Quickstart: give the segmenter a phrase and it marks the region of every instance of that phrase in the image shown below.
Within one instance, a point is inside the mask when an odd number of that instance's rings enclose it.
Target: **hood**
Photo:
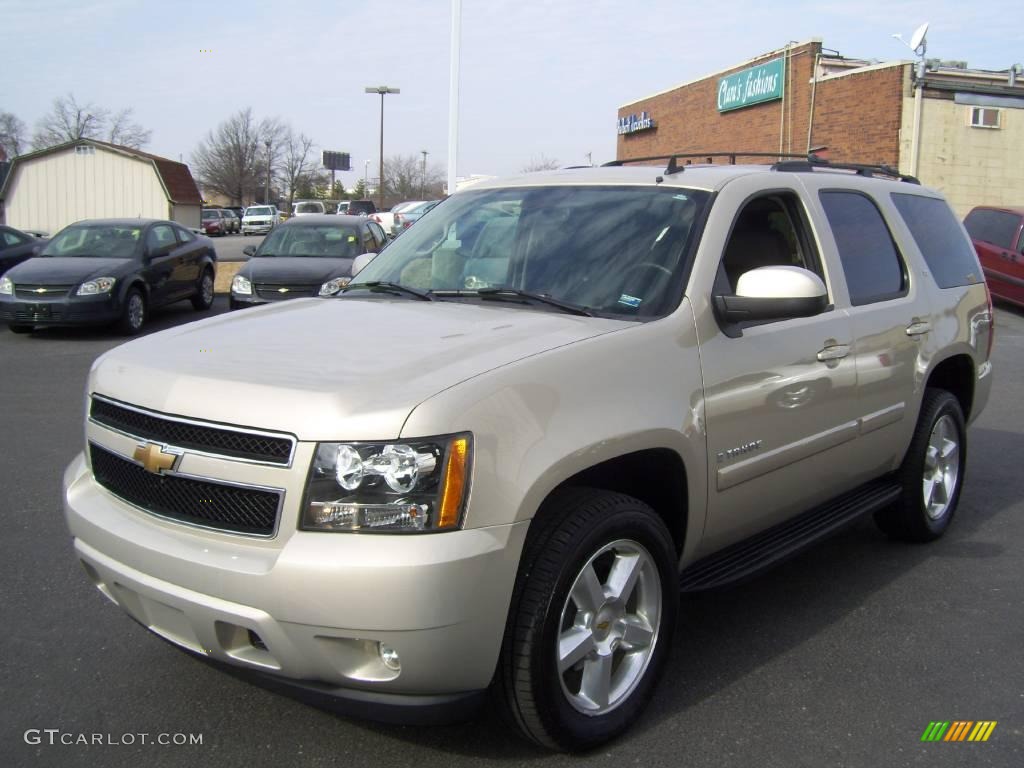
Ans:
[[[351,275],[352,258],[299,257],[276,257],[253,257],[243,266],[239,273],[253,282],[291,284],[319,284],[335,277]]]
[[[288,432],[303,440],[376,440],[397,438],[410,411],[426,399],[469,378],[538,353],[634,325],[627,321],[582,317],[510,306],[379,298],[300,299],[222,315],[147,336],[111,350],[95,363],[90,378],[90,390],[125,402],[163,412],[236,425]]]
[[[116,278],[136,269],[139,265],[135,259],[88,257],[34,257],[11,269],[6,275],[15,283],[30,283],[46,285],[59,285],[79,283],[99,277],[107,276]]]

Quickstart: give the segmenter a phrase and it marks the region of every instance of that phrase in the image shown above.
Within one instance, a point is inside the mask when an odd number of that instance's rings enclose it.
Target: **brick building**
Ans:
[[[730,68],[624,105],[618,109],[617,159],[625,159],[674,153],[751,152],[802,154],[813,148],[828,147],[822,154],[832,160],[889,165],[943,191],[961,216],[976,204],[1024,204],[1024,77],[1018,82],[1015,71],[990,72],[966,69],[966,64],[929,62],[923,78],[918,79],[913,61],[874,62],[846,58],[824,49],[819,39],[768,52]]]

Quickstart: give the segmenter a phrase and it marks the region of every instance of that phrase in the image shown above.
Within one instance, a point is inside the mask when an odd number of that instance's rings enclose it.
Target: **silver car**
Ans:
[[[197,655],[304,690],[330,694],[356,715],[424,722],[472,716],[488,689],[524,737],[556,750],[590,750],[634,724],[667,671],[680,590],[704,590],[745,578],[869,513],[892,538],[921,542],[941,537],[955,516],[964,478],[968,426],[985,407],[992,383],[992,313],[975,251],[942,196],[888,170],[803,163],[678,168],[673,158],[665,166],[586,168],[484,182],[456,194],[387,248],[332,297],[290,301],[163,331],[106,353],[90,370],[84,450],[65,471],[64,506],[76,556],[99,591],[151,631]],[[97,617],[114,636],[123,626],[105,613]]]

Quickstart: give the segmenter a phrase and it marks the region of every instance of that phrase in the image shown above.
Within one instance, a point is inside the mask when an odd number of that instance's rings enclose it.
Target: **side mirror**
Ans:
[[[31,249],[31,256],[38,256],[42,252],[43,248],[43,244],[34,244]]]
[[[256,246],[248,245],[243,250],[243,254],[251,257],[255,254],[256,250]]]
[[[770,266],[753,269],[742,274],[738,281],[735,295],[715,295],[713,299],[715,311],[721,320],[727,323],[783,319],[812,316],[824,312],[828,305],[827,289],[821,279],[815,274],[803,268],[791,266]]]
[[[378,255],[372,252],[368,252],[359,255],[354,260],[352,265],[351,276],[354,277],[368,264]]]

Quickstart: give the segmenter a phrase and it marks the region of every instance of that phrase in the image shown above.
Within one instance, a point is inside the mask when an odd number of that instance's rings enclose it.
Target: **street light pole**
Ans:
[[[271,172],[271,150],[272,142],[268,139],[264,141],[267,153],[267,174],[266,181],[265,204],[269,206],[270,204],[270,194]]]
[[[368,167],[370,163],[370,159],[366,159],[364,163],[364,194],[368,194]]]
[[[379,171],[378,194],[379,205],[382,210],[384,207],[384,174],[383,170],[384,160],[383,147],[384,125],[384,96],[387,94],[399,94],[401,89],[380,85],[382,86],[368,87],[363,88],[365,93],[375,93],[379,94],[381,98],[380,107],[380,150]]]
[[[427,150],[420,150],[423,157],[422,166],[421,179],[420,196],[421,200],[424,196],[425,182],[426,162],[427,156],[429,154]]]

